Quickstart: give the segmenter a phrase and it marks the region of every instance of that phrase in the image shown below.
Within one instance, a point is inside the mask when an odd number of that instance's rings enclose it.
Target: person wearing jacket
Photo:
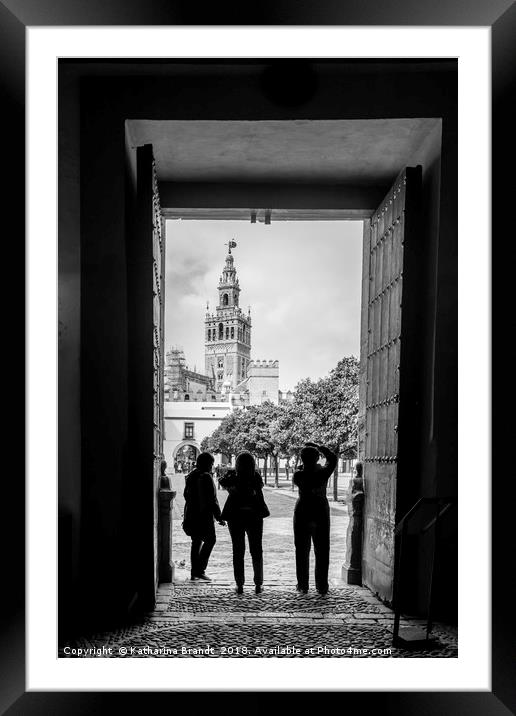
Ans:
[[[196,467],[185,477],[185,487],[184,492],[185,504],[183,526],[185,533],[191,537],[191,581],[203,580],[210,581],[209,577],[205,574],[210,555],[216,542],[214,519],[222,526],[225,525],[218,502],[211,472],[215,458],[209,453],[205,452],[197,456]]]
[[[263,591],[263,552],[262,547],[263,519],[270,514],[263,497],[263,481],[256,469],[254,456],[245,450],[237,456],[234,470],[228,470],[220,480],[221,487],[229,493],[222,511],[222,519],[227,521],[233,548],[233,568],[237,594],[242,594],[245,581],[244,559],[245,551],[245,537],[247,533],[253,566],[255,590],[257,595]]]
[[[312,541],[314,546],[315,560],[315,582],[318,593],[324,595],[328,592],[328,582],[330,539],[330,511],[326,491],[327,483],[337,464],[338,457],[328,448],[308,442],[301,451],[302,469],[294,473],[293,482],[298,487],[299,495],[295,505],[293,523],[296,560],[297,591],[307,594],[309,586],[309,557]],[[317,464],[321,453],[327,459],[324,466]]]

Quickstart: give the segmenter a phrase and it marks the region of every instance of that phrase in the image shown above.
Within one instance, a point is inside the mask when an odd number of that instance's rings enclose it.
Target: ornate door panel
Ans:
[[[363,582],[386,600],[391,600],[394,563],[394,530],[396,515],[396,496],[399,458],[400,416],[400,397],[403,393],[402,308],[408,266],[406,244],[418,240],[412,228],[415,224],[421,174],[418,168],[408,168],[402,172],[366,227],[364,235],[364,261],[363,268],[360,403],[359,434],[360,456],[364,465],[364,480],[366,497],[364,521]]]
[[[153,453],[155,470],[157,477],[157,483],[159,486],[160,463],[163,456],[163,422],[164,400],[163,380],[164,372],[164,269],[165,263],[164,236],[156,170],[154,159],[152,165],[152,238],[153,260],[153,353],[154,415],[154,449]]]
[[[156,171],[151,144],[137,148],[137,165],[136,224],[131,254],[129,261],[132,279],[130,284],[131,318],[131,359],[132,369],[131,388],[133,408],[132,419],[134,427],[130,450],[137,461],[138,481],[138,493],[140,497],[139,552],[141,556],[143,590],[146,603],[152,604],[158,579],[158,533],[160,465],[163,454],[163,421],[164,401],[163,378],[164,358],[163,354],[164,322],[164,238]]]

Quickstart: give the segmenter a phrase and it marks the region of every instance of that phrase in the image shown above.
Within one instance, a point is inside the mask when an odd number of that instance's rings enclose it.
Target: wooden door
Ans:
[[[153,454],[155,471],[157,476],[157,483],[159,486],[160,463],[164,456],[163,450],[164,400],[164,300],[165,283],[164,278],[165,261],[164,222],[162,218],[155,162],[153,158],[152,163],[152,249],[153,271],[153,394],[154,419],[153,424],[154,448]]]
[[[128,251],[130,320],[130,354],[131,436],[129,448],[132,462],[131,467],[136,476],[133,488],[138,494],[135,556],[134,567],[139,573],[139,595],[143,604],[152,607],[158,581],[159,548],[158,539],[160,464],[163,457],[164,390],[163,385],[164,359],[164,239],[156,169],[151,144],[137,148],[136,157],[137,189],[135,199],[136,219],[131,235],[131,243]]]
[[[411,294],[406,286],[417,279],[415,264],[411,259],[417,246],[417,225],[421,175],[421,167],[404,169],[368,223],[364,222],[364,244],[360,384],[359,450],[364,467],[364,484],[365,494],[363,554],[363,582],[387,601],[391,601],[394,566],[394,530],[397,514],[397,491],[403,432],[408,430],[405,406],[412,403],[411,388],[415,367],[405,365],[410,355],[410,336],[405,335],[404,328],[412,318],[416,306],[404,306],[404,297]]]

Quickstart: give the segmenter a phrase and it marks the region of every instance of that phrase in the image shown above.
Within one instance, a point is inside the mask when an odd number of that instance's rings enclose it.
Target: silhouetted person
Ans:
[[[184,493],[185,503],[183,526],[184,531],[191,537],[191,580],[202,580],[211,581],[205,573],[211,552],[216,542],[214,519],[220,524],[226,525],[222,518],[211,473],[214,459],[210,453],[204,452],[197,457],[196,466],[186,477]]]
[[[247,533],[253,566],[255,591],[258,595],[262,591],[263,577],[263,553],[262,549],[263,519],[270,514],[263,497],[263,482],[261,476],[256,470],[255,460],[250,452],[242,452],[236,457],[235,470],[228,470],[220,480],[220,486],[229,492],[228,497],[222,511],[222,518],[227,521],[233,548],[233,566],[237,593],[242,594],[245,581],[244,558],[245,552],[245,537]]]
[[[299,496],[295,506],[293,523],[296,559],[297,591],[307,594],[309,585],[309,558],[312,540],[315,554],[315,581],[317,591],[321,594],[328,593],[328,581],[330,538],[330,509],[326,493],[327,483],[337,464],[337,456],[328,448],[307,442],[301,453],[302,469],[295,472],[293,480],[299,491]],[[323,467],[317,463],[321,452],[327,460]]]

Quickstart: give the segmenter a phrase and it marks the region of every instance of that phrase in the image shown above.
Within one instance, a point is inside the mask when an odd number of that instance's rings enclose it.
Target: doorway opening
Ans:
[[[299,453],[305,442],[316,441],[338,453],[337,468],[326,485],[331,517],[330,581],[341,584],[349,519],[350,482],[357,459],[358,385],[363,222],[336,219],[322,214],[309,221],[281,212],[282,220],[274,221],[265,210],[256,210],[248,220],[170,217],[165,223],[166,260],[165,301],[164,453],[175,497],[172,524],[172,555],[176,584],[190,580],[190,538],[182,531],[185,477],[192,462],[178,461],[178,455],[189,448],[184,442],[186,429],[200,450],[211,451],[215,458],[213,482],[221,509],[229,494],[218,486],[218,479],[233,465],[240,449],[252,451],[265,485],[263,494],[271,514],[263,523],[264,583],[296,585],[293,514],[298,492],[292,478],[299,465]],[[229,528],[216,526],[217,539],[206,572],[217,583],[232,583],[233,577]],[[339,420],[332,404],[332,392],[348,395]],[[246,579],[252,578],[252,557],[246,552]],[[256,423],[262,414],[267,417],[257,442]]]
[[[244,221],[248,228],[270,229],[280,222],[288,224],[325,220],[328,224],[341,220],[363,221],[362,262],[356,277],[362,276],[359,316],[360,330],[360,361],[358,413],[358,455],[364,464],[364,524],[356,526],[356,576],[387,602],[393,602],[396,518],[406,513],[422,494],[435,486],[418,463],[415,479],[409,479],[422,455],[416,448],[426,419],[417,408],[423,385],[419,365],[431,372],[428,354],[423,353],[424,340],[431,340],[433,315],[425,325],[418,323],[418,311],[424,302],[439,236],[441,120],[416,118],[381,120],[217,122],[130,122],[129,142],[154,157],[152,199],[155,227],[161,222],[160,238],[165,236],[167,221]],[[246,410],[251,402],[251,390],[242,390],[242,382],[266,369],[268,378],[279,366],[274,355],[253,366],[250,355],[252,316],[232,322],[219,321],[208,305],[211,287],[205,286],[206,299],[203,339],[209,344],[238,343],[240,348],[228,363],[215,349],[206,375],[207,361],[202,375],[195,363],[189,370],[193,385],[166,385],[165,365],[169,348],[164,337],[164,313],[160,313],[164,339],[156,339],[164,382],[162,396],[175,394],[173,401],[164,400],[160,430],[155,430],[162,454],[165,450],[167,421],[173,418],[166,406],[181,401],[192,410],[210,393],[209,409],[214,415],[230,407]],[[239,288],[227,292],[228,277],[233,270],[232,237],[225,235],[230,262],[216,270],[225,290],[216,298],[221,311],[242,310]],[[154,265],[164,288],[155,292],[155,316],[164,310],[165,270],[160,272]],[[317,306],[317,296],[330,291],[332,282],[321,281],[319,286],[303,295]],[[256,303],[261,305],[276,284],[267,275]],[[261,248],[269,269],[275,266],[276,248]],[[191,258],[180,278],[196,277],[197,261]],[[253,395],[254,402],[267,403],[268,383]],[[184,368],[187,362],[180,344],[169,347]],[[264,455],[262,468],[267,474],[271,455]],[[315,259],[305,275],[311,276],[319,261]],[[281,314],[281,302],[276,302],[272,315]],[[291,265],[283,275],[297,276]],[[328,324],[327,315],[320,315],[318,323]],[[304,255],[295,248],[291,256]],[[402,292],[411,298],[402,303]],[[346,404],[340,400],[336,413]]]

